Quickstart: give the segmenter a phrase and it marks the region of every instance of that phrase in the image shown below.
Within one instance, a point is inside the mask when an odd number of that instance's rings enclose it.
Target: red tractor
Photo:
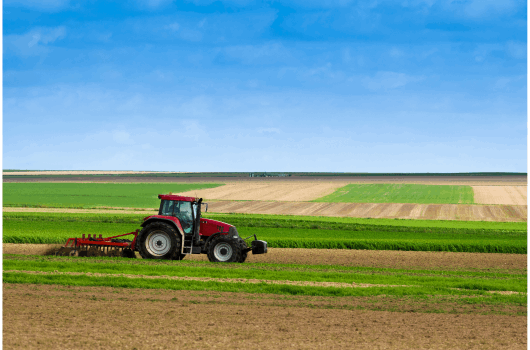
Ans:
[[[234,226],[226,223],[201,217],[201,205],[205,204],[207,212],[207,204],[202,203],[202,199],[173,195],[158,195],[161,202],[158,215],[152,215],[143,219],[142,230],[111,237],[93,237],[69,238],[65,246],[58,250],[57,255],[84,256],[116,256],[135,257],[134,251],[138,251],[143,259],[167,259],[180,260],[189,254],[207,254],[210,261],[215,262],[245,262],[249,250],[254,254],[267,253],[267,242],[256,239],[255,235],[242,239]],[[132,240],[118,238],[128,235],[135,235]],[[249,248],[246,239],[254,237]]]

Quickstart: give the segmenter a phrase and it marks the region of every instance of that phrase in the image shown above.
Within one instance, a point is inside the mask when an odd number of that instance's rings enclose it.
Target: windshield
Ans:
[[[192,215],[192,203],[190,202],[179,201],[165,200],[162,204],[160,210],[159,215],[169,216],[173,216],[178,218],[185,233],[191,233],[193,228],[193,219],[194,215]],[[196,215],[197,206],[194,202],[193,211]]]

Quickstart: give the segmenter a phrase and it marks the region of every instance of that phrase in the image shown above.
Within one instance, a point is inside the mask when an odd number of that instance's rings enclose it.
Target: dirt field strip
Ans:
[[[389,288],[400,287],[420,288],[422,286],[408,285],[393,285],[377,284],[355,283],[325,282],[303,281],[277,280],[243,279],[199,277],[160,276],[121,274],[89,273],[91,272],[52,272],[38,271],[16,270],[2,270],[6,273],[21,273],[45,275],[66,275],[77,276],[100,277],[123,277],[133,279],[154,279],[177,280],[195,281],[204,282],[235,283],[261,284],[286,285],[309,287],[323,287],[346,288],[358,288],[387,287]],[[512,291],[486,291],[491,294],[514,295],[526,295],[527,293]],[[464,290],[460,288],[450,288],[454,290]]]
[[[354,283],[325,282],[303,281],[277,280],[245,279],[216,278],[206,277],[190,277],[168,276],[155,276],[143,275],[121,274],[92,273],[88,272],[53,272],[37,271],[15,270],[4,270],[4,272],[23,273],[33,274],[54,275],[90,276],[95,277],[124,277],[134,279],[157,279],[180,280],[184,280],[206,282],[235,283],[243,283],[258,284],[262,283],[269,284],[286,285],[324,287],[347,288],[359,288],[382,287],[418,287],[420,286],[402,285],[392,285],[376,284]]]
[[[527,205],[474,205],[452,204],[411,204],[389,203],[326,203],[304,202],[276,202],[254,201],[217,201],[209,203],[209,212],[218,213],[264,214],[287,215],[321,216],[336,217],[377,218],[415,219],[430,220],[492,221],[513,222],[522,222],[527,221]],[[159,209],[151,208],[76,209],[64,208],[29,208],[3,207],[4,212],[96,213],[104,213],[141,214],[154,215]]]
[[[3,176],[8,176],[10,175],[17,176],[54,175],[112,175],[135,174],[172,174],[187,173],[185,172],[166,172],[144,171],[19,171],[7,172],[3,171]]]
[[[3,348],[65,349],[80,348],[103,349],[168,349],[183,348],[206,349],[216,348],[239,349],[275,349],[282,348],[305,349],[427,349],[526,349],[527,320],[525,316],[497,315],[480,315],[478,311],[450,314],[356,310],[355,306],[363,306],[363,298],[325,298],[294,296],[284,298],[236,293],[127,289],[105,287],[68,287],[49,285],[3,284]],[[341,309],[346,306],[355,309]],[[410,307],[404,306],[403,311]]]
[[[494,204],[517,205],[527,205],[527,186],[472,186],[474,193],[474,197],[475,203],[482,204]]]
[[[18,207],[3,207],[3,212],[29,212],[52,213],[87,213],[102,214],[100,213],[109,214],[138,214],[153,215],[158,213],[158,209],[150,208],[109,208],[87,209],[61,208],[40,208]]]
[[[420,184],[443,185],[497,186],[501,185],[512,186],[527,186],[527,176],[361,176],[357,177],[347,176],[299,176],[276,178],[258,178],[242,177],[236,179],[232,177],[173,177],[147,176],[137,177],[103,176],[99,177],[93,172],[84,173],[84,175],[93,175],[89,177],[83,176],[76,177],[73,172],[64,172],[68,177],[55,176],[51,177],[43,177],[41,172],[37,172],[31,175],[41,175],[37,178],[26,176],[9,177],[16,173],[8,172],[4,174],[4,182],[92,182],[135,183],[165,183],[169,182],[182,183],[219,183],[232,184],[236,186],[256,186],[253,184],[272,184],[276,183],[282,185],[292,183],[310,182],[315,183],[326,183],[335,182],[347,184]],[[16,175],[29,175],[26,171]]]
[[[215,188],[183,192],[179,194],[186,196],[192,196],[201,197],[210,200],[260,200],[265,201],[269,200],[278,201],[310,201],[330,194],[339,188],[349,184],[346,182],[316,182],[302,181],[266,182],[229,182],[222,186]]]
[[[269,253],[261,255],[248,255],[247,262],[254,263],[300,264],[305,265],[326,265],[357,266],[387,268],[405,268],[457,270],[464,269],[496,270],[511,271],[518,273],[524,273],[527,269],[527,254],[499,254],[477,253],[431,252],[364,250],[348,250],[285,248],[269,248]],[[40,255],[47,255],[61,245],[35,244],[3,244],[3,254]],[[196,255],[186,256],[186,260],[197,261],[207,261],[206,255]]]
[[[242,202],[226,201],[210,202],[209,211],[219,213],[238,213],[261,214],[294,215],[319,216],[353,217],[360,218],[389,218],[435,220],[491,221],[527,221],[527,205],[475,205],[453,204],[411,204],[389,203],[326,203],[304,202],[274,202],[252,201]]]

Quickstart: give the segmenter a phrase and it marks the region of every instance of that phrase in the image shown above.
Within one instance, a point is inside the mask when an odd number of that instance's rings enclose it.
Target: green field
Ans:
[[[257,293],[261,294],[355,297],[372,297],[401,298],[411,305],[422,303],[421,312],[452,312],[440,309],[441,303],[448,301],[462,304],[488,306],[489,313],[504,313],[517,314],[525,314],[527,285],[527,276],[523,273],[511,273],[439,270],[397,269],[335,266],[331,265],[237,264],[213,264],[205,262],[179,261],[155,261],[118,258],[82,258],[48,257],[5,255],[3,262],[3,283],[34,283],[76,286],[107,286],[127,288],[137,288]],[[341,286],[325,286],[301,284],[283,284],[284,281],[341,283]],[[190,280],[189,277],[215,279],[210,281]],[[355,284],[368,284],[361,288],[350,288]],[[511,295],[492,293],[504,291],[512,291]],[[47,274],[28,274],[29,270]],[[156,276],[156,279],[146,279],[142,276]],[[170,279],[178,276],[186,279]],[[233,280],[217,281],[218,278]],[[259,282],[247,283],[250,279]]]
[[[487,223],[468,223],[468,227],[451,227],[453,222],[437,222],[438,226],[402,226],[407,222],[418,224],[418,222],[405,220],[383,220],[377,225],[378,220],[370,221],[366,218],[362,223],[352,219],[341,222],[310,220],[298,217],[268,218],[263,215],[210,215],[208,217],[236,225],[241,236],[245,237],[255,234],[261,239],[267,241],[270,247],[289,248],[354,249],[432,251],[510,253],[525,254],[527,250],[526,226],[516,223],[496,223],[495,227],[487,229]],[[72,214],[48,213],[3,213],[3,243],[64,243],[67,238],[79,237],[83,234],[101,234],[108,236],[131,232],[138,229],[144,215]],[[446,228],[440,225],[446,223]],[[401,225],[389,225],[395,223]]]
[[[433,185],[401,184],[351,184],[340,188],[330,195],[315,200],[315,202],[365,203],[405,203],[428,204],[474,204],[474,194],[471,186]]]
[[[223,184],[215,184],[199,183],[193,184],[167,183],[161,184],[138,183],[23,183],[3,183],[3,205],[14,207],[62,207],[79,208],[112,207],[153,208],[158,208],[160,204],[157,194],[177,193],[194,190],[221,186]]]

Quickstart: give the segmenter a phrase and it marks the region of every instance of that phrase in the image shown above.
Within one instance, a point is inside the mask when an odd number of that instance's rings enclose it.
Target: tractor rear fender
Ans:
[[[153,217],[141,223],[141,227],[144,227],[153,222],[163,222],[171,225],[176,228],[180,235],[182,244],[181,245],[181,252],[183,255],[184,245],[184,235],[183,230],[177,218],[176,221],[170,219],[158,217]]]

